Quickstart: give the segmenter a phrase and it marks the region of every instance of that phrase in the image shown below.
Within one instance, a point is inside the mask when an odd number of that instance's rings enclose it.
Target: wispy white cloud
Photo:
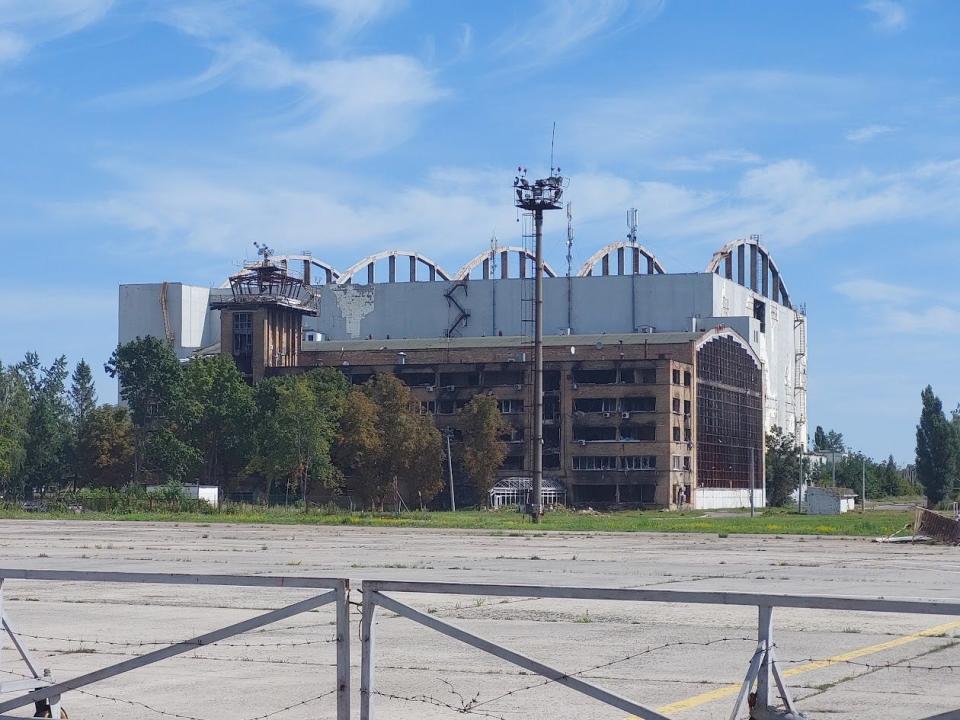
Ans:
[[[899,309],[891,312],[885,323],[885,327],[891,331],[907,334],[930,335],[936,336],[955,335],[960,333],[960,310],[943,305],[934,305],[915,310]]]
[[[897,128],[889,125],[877,124],[871,124],[851,131],[846,134],[846,139],[855,143],[864,143],[869,142],[881,136],[896,132]]]
[[[547,65],[582,47],[590,40],[653,20],[658,16],[665,6],[665,0],[542,0],[540,11],[529,13],[522,24],[509,27],[493,44],[493,50],[499,56],[512,58],[514,71],[517,67],[530,68]]]
[[[664,170],[698,172],[706,172],[711,171],[721,166],[740,165],[755,165],[762,162],[762,157],[756,153],[741,149],[725,149],[709,151],[699,156],[690,156],[674,158],[666,161],[661,166]]]
[[[359,156],[373,154],[405,139],[416,125],[419,111],[443,97],[447,92],[438,86],[434,74],[417,60],[409,56],[393,54],[366,55],[345,59],[299,60],[214,6],[204,4],[169,8],[160,18],[213,53],[208,66],[193,76],[129,90],[100,98],[96,103],[108,106],[170,102],[206,93],[228,84],[248,91],[268,93],[287,93],[288,108],[273,117],[275,137],[291,140],[310,148],[323,147],[334,155]],[[354,26],[369,19],[374,10],[381,10],[389,3],[364,3],[354,12],[349,9],[350,3],[323,3],[344,13],[344,21]]]
[[[866,303],[890,305],[901,305],[925,296],[926,292],[917,288],[904,285],[891,283],[868,278],[857,278],[840,282],[833,287],[835,291],[858,303]]]
[[[332,18],[332,24],[329,35],[333,40],[342,40],[358,31],[367,25],[391,14],[404,4],[403,0],[301,0],[304,4],[322,9],[330,14]]]
[[[863,9],[874,15],[873,28],[879,31],[889,33],[899,32],[905,28],[908,22],[907,12],[902,3],[891,0],[871,0],[863,5]]]
[[[81,30],[101,20],[111,8],[114,0],[0,0],[0,63],[20,60],[35,46]]]

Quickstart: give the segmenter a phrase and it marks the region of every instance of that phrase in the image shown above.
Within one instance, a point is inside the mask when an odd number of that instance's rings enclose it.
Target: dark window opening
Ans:
[[[692,383],[692,375],[690,371],[684,371],[684,386],[690,387]]]
[[[545,392],[550,391],[555,391],[560,389],[561,375],[560,371],[545,371],[543,374],[543,388]]]
[[[650,504],[655,502],[655,496],[656,486],[651,484],[641,484],[639,485],[621,485],[619,489],[620,501],[624,503],[639,503]]]
[[[520,371],[486,371],[483,375],[483,385],[490,387],[523,385],[524,381],[524,372]]]
[[[479,385],[479,372],[441,372],[439,375],[439,383],[440,387],[445,388],[451,386],[456,388],[465,387],[473,387]]]
[[[578,502],[616,502],[616,485],[574,485],[574,496]]]
[[[615,427],[584,427],[574,426],[573,431],[574,440],[579,441],[611,441],[617,439],[617,431]]]
[[[681,402],[680,398],[672,398],[672,411],[675,413],[680,413],[681,407]]]
[[[673,426],[673,441],[677,442],[681,441],[681,428],[678,426]]]
[[[635,382],[635,373],[634,369],[627,368],[625,369],[620,369],[619,374],[619,382],[623,384],[631,384]]]
[[[622,440],[629,441],[656,441],[656,425],[651,423],[638,425],[632,424],[622,425],[620,429],[620,436]]]
[[[356,385],[362,385],[369,381],[373,377],[373,373],[358,373],[350,375],[351,384]]]
[[[673,384],[680,385],[681,373],[679,369],[674,369],[672,372],[672,380]]]
[[[683,405],[684,409],[684,414],[686,415],[690,415],[691,413],[691,401],[689,400],[685,400]]]
[[[436,377],[434,373],[430,372],[420,372],[412,373],[408,372],[399,374],[396,376],[409,387],[424,386],[434,386],[436,383]]]
[[[656,368],[646,368],[640,370],[640,383],[645,384],[656,384]]]
[[[581,413],[596,413],[607,412],[611,413],[617,411],[617,400],[614,398],[580,398],[574,400],[574,411]]]
[[[252,313],[246,312],[238,312],[233,314],[233,355],[252,355]]]
[[[617,371],[614,367],[610,369],[577,369],[573,371],[574,382],[578,384],[613,384],[617,383]]]
[[[544,448],[558,448],[560,444],[560,427],[545,427],[543,430]]]
[[[656,411],[656,397],[632,397],[622,399],[622,407],[624,412],[652,412]]]
[[[755,319],[759,321],[760,332],[765,334],[766,318],[766,303],[755,299],[753,306],[753,315]]]

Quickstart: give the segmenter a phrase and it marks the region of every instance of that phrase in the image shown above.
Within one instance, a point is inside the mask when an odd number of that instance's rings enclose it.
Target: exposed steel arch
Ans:
[[[304,253],[293,255],[270,255],[271,262],[282,267],[292,274],[301,278],[306,285],[313,285],[332,284],[338,281],[340,274],[332,265],[309,254]],[[230,286],[229,279],[220,284],[222,289]],[[244,268],[241,273],[249,272],[249,268]]]
[[[392,283],[397,282],[396,267],[398,258],[404,257],[409,259],[409,280],[412,282],[417,280],[418,266],[423,265],[427,271],[427,279],[431,281],[439,280],[450,280],[450,275],[435,262],[422,254],[405,250],[388,250],[372,254],[360,260],[342,273],[337,282],[339,284],[350,284],[365,268],[367,273],[367,285],[375,282],[374,270],[377,262],[387,259],[389,267],[387,282]]]
[[[453,278],[457,280],[465,280],[470,279],[470,273],[478,267],[482,267],[482,279],[490,279],[494,274],[494,265],[499,261],[499,277],[503,279],[508,278],[510,269],[509,259],[512,256],[517,258],[518,276],[522,278],[527,277],[528,264],[531,278],[532,276],[536,261],[534,253],[525,248],[517,246],[498,246],[478,255],[461,267]],[[557,277],[556,271],[545,261],[543,265],[545,277]]]
[[[714,253],[706,268],[706,272],[714,273],[733,281],[787,307],[792,307],[790,297],[778,267],[767,248],[759,242],[759,236],[754,235],[747,239],[741,238],[728,243]]]
[[[666,271],[655,255],[642,245],[625,241],[617,241],[606,245],[593,254],[583,265],[576,275],[580,277],[593,276],[595,267],[599,264],[601,269],[601,275],[605,276],[610,275],[610,259],[615,256],[617,263],[617,272],[612,274],[626,275],[633,274],[665,274]],[[632,261],[632,270],[628,270],[627,263],[628,255]],[[645,259],[645,263],[641,263],[641,257]]]

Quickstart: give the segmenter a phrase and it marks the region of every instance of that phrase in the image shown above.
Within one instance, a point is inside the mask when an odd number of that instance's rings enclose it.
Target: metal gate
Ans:
[[[873,599],[867,598],[631,589],[386,581],[363,581],[361,638],[362,644],[361,677],[361,720],[374,720],[375,670],[375,611],[381,607],[438,632],[596,700],[605,705],[623,710],[645,720],[670,720],[666,715],[630,699],[620,696],[564,671],[552,667],[420,611],[385,594],[389,592],[562,599],[576,599],[739,606],[755,606],[758,610],[757,643],[729,719],[737,720],[749,700],[751,717],[788,720],[801,718],[778,663],[773,636],[773,610],[778,607],[869,612],[960,616],[960,602]],[[960,720],[960,709],[922,719],[927,720]],[[779,712],[771,701],[774,685],[786,710]]]
[[[348,580],[331,578],[168,574],[112,572],[44,571],[0,569],[0,617],[3,631],[10,639],[32,676],[28,679],[0,683],[0,695],[27,690],[25,694],[6,701],[0,700],[0,720],[16,720],[8,711],[45,700],[50,704],[53,717],[58,719],[62,694],[226,639],[329,604],[336,604],[336,691],[337,720],[350,720],[350,662]],[[39,667],[20,639],[3,606],[3,582],[14,579],[35,581],[193,585],[273,588],[324,589],[329,591],[254,617],[144,654],[64,681],[56,682]]]

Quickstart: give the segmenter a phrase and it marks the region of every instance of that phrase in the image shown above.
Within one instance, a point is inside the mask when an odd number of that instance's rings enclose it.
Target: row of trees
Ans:
[[[378,375],[362,386],[354,388],[338,370],[320,368],[301,375],[268,378],[250,387],[227,356],[202,357],[183,365],[163,341],[148,336],[117,347],[104,369],[119,382],[125,406],[98,405],[90,368],[81,360],[68,387],[66,359],[61,357],[46,369],[32,353],[20,364],[0,370],[0,481],[5,496],[20,498],[71,487],[111,487],[188,482],[216,485],[226,491],[243,489],[270,497],[280,493],[294,499],[308,499],[342,490],[370,508],[400,499],[410,505],[428,502],[443,488],[444,447],[441,435],[414,401],[407,387],[391,375]],[[485,498],[505,455],[504,422],[493,397],[478,396],[461,411],[455,462],[475,486],[480,498]]]
[[[835,486],[849,489],[857,494],[861,494],[864,484],[868,499],[915,494],[917,489],[910,479],[910,468],[900,468],[891,454],[885,461],[876,461],[862,453],[847,449],[842,433],[831,430],[827,432],[818,425],[814,434],[813,453],[818,462],[812,462],[794,436],[778,427],[773,428],[766,441],[766,484],[768,504],[778,506],[787,504],[798,486],[802,462],[804,481],[819,486]]]

